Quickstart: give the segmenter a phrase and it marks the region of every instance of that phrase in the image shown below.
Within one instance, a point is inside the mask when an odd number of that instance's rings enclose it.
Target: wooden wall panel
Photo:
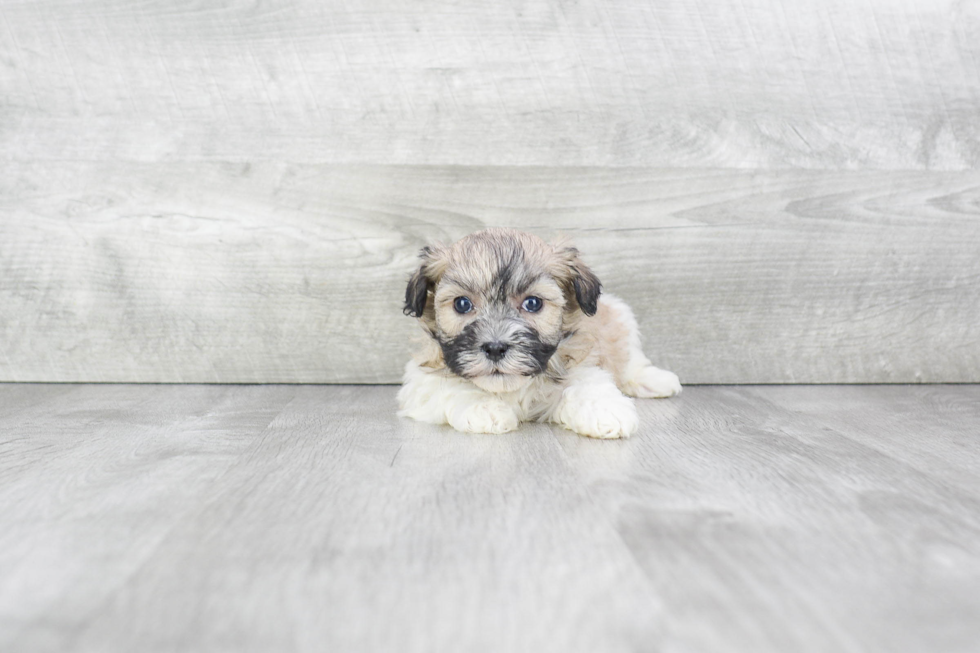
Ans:
[[[951,0],[750,2],[454,2],[423,0],[407,3],[248,2],[0,0],[0,380],[395,382],[413,326],[400,313],[401,286],[419,246],[433,239],[453,239],[485,225],[514,225],[548,236],[562,230],[576,237],[609,288],[635,305],[654,356],[688,382],[978,381],[978,173],[980,161],[980,3]]]
[[[297,163],[343,163],[511,165],[963,170],[980,165],[980,37],[980,4],[955,0],[867,1],[819,0],[736,2],[558,2],[413,0],[409,3],[230,0],[222,3],[163,0],[2,0],[0,14],[0,158],[8,160],[282,160]]]
[[[414,321],[401,315],[403,287],[423,243],[451,240],[489,224],[519,227],[549,237],[560,231],[572,236],[609,290],[627,299],[638,313],[649,355],[689,383],[866,382],[980,382],[980,172],[870,171],[776,171],[310,165],[285,164],[36,162],[0,165],[0,379],[22,381],[300,382],[396,382],[406,358]]]

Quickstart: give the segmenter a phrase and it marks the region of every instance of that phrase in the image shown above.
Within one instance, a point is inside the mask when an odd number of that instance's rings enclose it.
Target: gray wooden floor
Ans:
[[[980,649],[980,386],[781,386],[691,387],[675,400],[639,402],[644,428],[629,442],[592,441],[543,424],[502,436],[471,436],[395,418],[391,386],[7,385],[0,385],[0,651],[975,651]]]

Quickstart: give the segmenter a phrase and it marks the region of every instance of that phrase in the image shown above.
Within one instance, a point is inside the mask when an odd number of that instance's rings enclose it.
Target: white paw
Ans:
[[[519,426],[519,421],[514,411],[503,402],[495,398],[488,398],[478,402],[458,407],[447,416],[450,425],[457,430],[465,432],[497,434],[515,430]]]
[[[597,397],[586,397],[580,392],[567,393],[554,417],[554,421],[577,433],[591,437],[604,439],[627,438],[637,431],[639,424],[637,412],[632,400],[620,394],[602,393]]]
[[[648,366],[641,369],[626,385],[625,391],[632,396],[642,398],[665,398],[679,394],[682,389],[678,376],[671,372],[652,366]]]

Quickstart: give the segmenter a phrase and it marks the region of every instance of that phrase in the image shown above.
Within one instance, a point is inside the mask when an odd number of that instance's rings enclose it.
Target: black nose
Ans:
[[[485,343],[482,348],[486,355],[491,361],[496,362],[500,361],[504,356],[508,348],[507,344],[498,341],[496,342]]]

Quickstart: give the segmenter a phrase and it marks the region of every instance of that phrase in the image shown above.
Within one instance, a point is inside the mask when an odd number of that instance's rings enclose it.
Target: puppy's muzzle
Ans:
[[[499,341],[494,341],[492,342],[484,343],[481,348],[489,360],[495,363],[501,361],[510,347],[507,344]]]

